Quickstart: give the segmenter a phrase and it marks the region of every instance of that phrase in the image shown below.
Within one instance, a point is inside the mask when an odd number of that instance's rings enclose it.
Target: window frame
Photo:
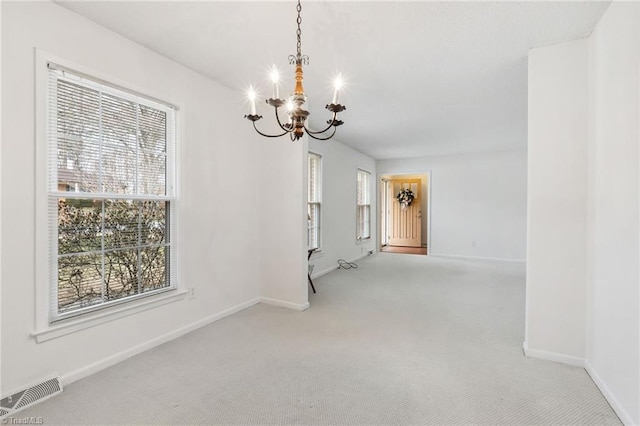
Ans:
[[[371,179],[372,173],[362,168],[357,168],[356,175],[356,241],[359,242],[365,241],[371,239]],[[360,190],[361,192],[361,176],[366,177],[366,183],[364,191],[364,202],[361,203]],[[364,222],[360,221],[360,214],[361,210],[364,210],[366,218],[369,218]],[[367,232],[365,237],[361,231],[361,223],[367,224],[366,225]]]
[[[178,209],[178,164],[179,142],[182,136],[179,124],[182,118],[180,104],[159,101],[167,96],[159,96],[144,88],[138,88],[126,81],[121,81],[116,78],[36,49],[35,67],[36,121],[35,137],[36,141],[35,224],[35,256],[36,260],[35,277],[35,319],[34,330],[31,334],[38,343],[42,342],[166,304],[184,299],[188,292],[178,285],[179,267],[178,268],[179,248],[177,235],[179,234]],[[48,209],[50,204],[49,153],[49,63],[60,69],[65,69],[75,74],[118,91],[124,91],[134,97],[139,97],[152,102],[172,107],[175,112],[172,154],[167,151],[166,180],[167,189],[165,193],[171,204],[171,223],[167,232],[171,247],[167,265],[170,269],[166,276],[170,286],[131,297],[125,297],[112,303],[97,305],[93,308],[71,315],[57,316],[52,313],[52,297],[57,291],[52,290],[52,272],[53,266],[50,257],[53,250],[48,246],[52,238],[57,238],[57,225],[52,231]],[[173,193],[168,192],[171,184]],[[86,193],[90,197],[96,194]]]
[[[323,167],[322,155],[308,150],[307,157],[307,208],[308,218],[311,219],[311,206],[313,205],[317,210],[314,216],[316,219],[316,224],[312,223],[312,221],[308,219],[307,228],[308,233],[307,244],[308,250],[315,249],[315,253],[322,250],[322,165]],[[316,200],[310,200],[312,191],[311,184],[311,173],[310,164],[312,157],[315,157],[317,162],[317,168],[315,187],[313,193],[317,195]],[[311,247],[310,242],[311,233],[314,226],[316,229],[316,247]]]

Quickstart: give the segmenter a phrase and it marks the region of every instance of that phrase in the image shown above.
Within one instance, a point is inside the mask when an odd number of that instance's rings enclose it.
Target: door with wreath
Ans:
[[[389,196],[391,197],[390,206],[389,246],[421,247],[421,201],[420,197],[421,179],[394,179],[390,181],[391,189]]]

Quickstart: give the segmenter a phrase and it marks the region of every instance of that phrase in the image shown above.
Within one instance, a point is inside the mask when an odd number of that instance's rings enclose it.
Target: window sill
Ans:
[[[92,327],[141,312],[170,303],[184,299],[187,294],[187,290],[177,290],[134,302],[129,303],[101,311],[88,314],[52,325],[43,329],[34,331],[31,335],[39,343],[54,339]]]

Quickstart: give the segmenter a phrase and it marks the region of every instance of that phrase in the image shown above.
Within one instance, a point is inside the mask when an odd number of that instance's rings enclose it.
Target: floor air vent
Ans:
[[[58,378],[54,378],[22,391],[16,393],[0,400],[0,417],[15,413],[29,406],[47,399],[50,397],[62,392],[62,386]]]

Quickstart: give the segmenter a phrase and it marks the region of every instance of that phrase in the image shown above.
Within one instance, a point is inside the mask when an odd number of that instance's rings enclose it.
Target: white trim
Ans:
[[[525,356],[533,358],[561,363],[584,368],[586,362],[584,358],[563,354],[533,349],[528,348],[526,340],[523,344],[523,349]]]
[[[65,386],[78,380],[82,379],[143,352],[182,336],[230,315],[250,307],[258,303],[259,299],[255,298],[248,301],[244,302],[213,315],[209,316],[190,324],[125,350],[62,376],[61,381]]]
[[[311,275],[311,278],[314,279],[318,278],[331,272],[338,269],[338,265],[335,265],[330,267]],[[355,262],[371,255],[367,254],[369,253],[365,253],[360,255],[359,256],[348,261],[349,262]],[[378,252],[372,248],[373,254],[372,253],[371,256]]]
[[[157,297],[150,296],[147,298],[143,298],[136,302],[133,301],[109,308],[98,310],[93,313],[82,314],[67,320],[63,320],[48,327],[37,330],[31,333],[31,337],[35,337],[37,344],[108,322],[122,318],[157,307],[184,299],[188,292],[185,290],[180,291],[170,290]]]
[[[356,257],[349,260],[349,262],[355,262],[369,256],[369,254],[368,253],[364,253]],[[375,249],[374,252],[375,254]]]
[[[311,274],[311,278],[314,279],[318,278],[324,275],[337,269],[339,267],[336,265],[330,267],[318,272],[314,274]]]
[[[464,259],[477,260],[505,261],[510,262],[522,263],[526,263],[525,259],[502,258],[500,257],[490,257],[476,256],[460,255],[440,253],[429,253],[429,256]]]
[[[303,304],[298,304],[291,302],[278,299],[269,298],[265,297],[260,297],[259,300],[260,303],[287,308],[299,311],[304,311],[310,307],[309,301]]]
[[[630,414],[626,411],[620,403],[615,397],[613,393],[606,384],[600,375],[596,371],[587,359],[585,362],[585,369],[591,378],[624,425],[630,426],[633,425],[637,425],[638,423],[633,421]]]

